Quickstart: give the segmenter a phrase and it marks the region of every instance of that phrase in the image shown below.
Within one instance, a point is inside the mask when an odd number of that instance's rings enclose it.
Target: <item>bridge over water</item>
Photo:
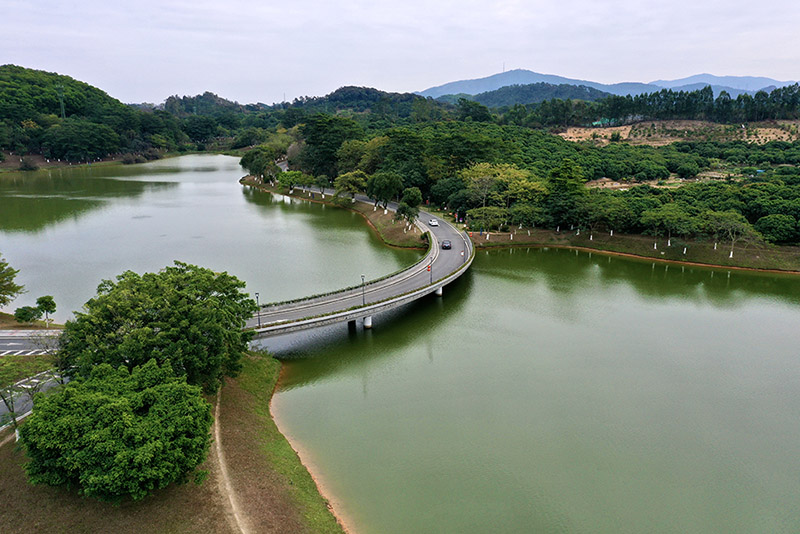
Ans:
[[[358,285],[323,295],[312,296],[287,302],[263,305],[256,316],[246,324],[255,330],[257,339],[343,322],[354,323],[361,319],[365,328],[371,328],[373,315],[401,306],[432,293],[442,296],[443,287],[462,275],[470,266],[474,258],[474,248],[468,236],[449,223],[422,210],[416,224],[422,232],[429,232],[430,244],[427,254],[410,267],[382,278],[364,282]],[[441,242],[448,240],[453,244],[451,249],[441,249]],[[426,223],[432,219],[438,220],[438,226],[430,226]],[[358,201],[370,201],[365,197],[355,196]]]

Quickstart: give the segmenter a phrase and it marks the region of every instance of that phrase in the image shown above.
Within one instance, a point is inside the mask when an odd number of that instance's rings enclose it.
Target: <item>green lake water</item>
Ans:
[[[479,253],[469,273],[444,289],[444,298],[429,297],[375,318],[373,331],[336,326],[266,342],[285,362],[285,374],[272,405],[282,428],[307,455],[321,481],[359,534],[424,532],[735,533],[800,531],[800,278],[676,266],[563,250],[531,248]],[[421,253],[385,248],[356,214],[252,191],[236,183],[243,173],[234,157],[189,156],[136,166],[101,167],[0,175],[0,252],[20,273],[17,280],[30,290],[5,310],[33,303],[39,295],[54,295],[62,321],[94,294],[98,282],[126,270],[152,271],[179,260],[230,272],[246,281],[248,292],[260,291],[262,304],[359,283],[361,273],[372,279],[414,262]]]
[[[326,346],[291,347],[282,386],[272,403],[280,422],[308,457],[344,514],[360,533],[461,532],[709,533],[800,532],[800,332],[800,278],[663,265],[572,251],[531,248],[479,253],[468,276],[445,288],[442,300],[433,297],[376,321],[373,331],[331,335]]]

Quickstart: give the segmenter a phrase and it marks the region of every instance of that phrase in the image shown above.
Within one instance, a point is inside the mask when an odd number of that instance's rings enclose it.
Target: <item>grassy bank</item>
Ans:
[[[737,268],[796,272],[800,271],[800,247],[781,247],[769,245],[748,245],[737,244],[734,249],[734,257],[730,259],[730,243],[721,241],[714,250],[714,241],[703,241],[672,238],[671,246],[667,246],[667,239],[663,237],[656,238],[649,236],[616,234],[612,237],[608,231],[590,233],[584,230],[578,236],[576,230],[557,232],[550,230],[512,228],[510,232],[483,234],[473,231],[472,240],[478,248],[517,246],[552,246],[573,247],[668,261],[695,263],[704,265]]]
[[[47,327],[45,321],[41,320],[34,321],[33,323],[21,323],[16,320],[12,314],[0,312],[0,330],[5,329],[18,329],[25,330],[46,329]],[[63,328],[63,325],[51,322],[49,326],[51,328]]]
[[[414,227],[410,230],[404,232],[405,225],[401,222],[395,221],[393,212],[384,213],[383,209],[374,209],[373,205],[362,202],[351,202],[346,198],[335,199],[328,194],[324,200],[319,192],[313,193],[313,198],[307,193],[302,193],[299,189],[290,195],[288,189],[258,183],[250,177],[242,178],[241,183],[248,185],[270,192],[294,197],[310,201],[344,208],[361,214],[387,245],[403,248],[427,248],[427,243],[423,241],[422,236],[418,228]]]
[[[243,360],[243,370],[237,378],[228,380],[221,396],[220,406],[222,441],[232,485],[246,516],[259,532],[288,532],[343,533],[342,529],[330,511],[326,500],[322,498],[314,481],[294,450],[278,429],[270,414],[269,403],[280,373],[280,363],[266,354],[254,353]]]

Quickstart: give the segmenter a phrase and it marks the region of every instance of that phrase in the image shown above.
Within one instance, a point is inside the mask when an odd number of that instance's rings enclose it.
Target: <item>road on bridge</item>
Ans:
[[[338,312],[381,302],[425,287],[455,272],[471,258],[471,246],[466,235],[446,221],[421,210],[417,225],[423,232],[430,231],[434,240],[430,251],[421,261],[409,268],[385,279],[373,281],[328,295],[279,304],[262,306],[258,316],[247,322],[247,327],[262,328],[312,317],[327,316]],[[448,239],[451,243],[451,249],[441,249],[441,243]],[[362,195],[356,195],[356,201],[371,202],[368,198]],[[434,226],[427,223],[435,219],[439,225]],[[325,195],[332,195],[334,191],[326,190]],[[397,206],[390,204],[388,208],[393,209]],[[302,191],[309,191],[299,188],[295,188]]]

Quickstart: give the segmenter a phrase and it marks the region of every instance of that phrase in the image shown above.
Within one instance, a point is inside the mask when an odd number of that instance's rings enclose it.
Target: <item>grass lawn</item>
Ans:
[[[32,323],[20,323],[15,319],[13,314],[11,314],[0,312],[0,330],[5,329],[20,329],[24,330],[43,329],[47,328],[43,320],[39,320]],[[63,328],[63,325],[57,324],[50,322],[50,328]]]
[[[18,381],[54,367],[52,355],[7,355],[0,357],[0,385],[13,384]]]

